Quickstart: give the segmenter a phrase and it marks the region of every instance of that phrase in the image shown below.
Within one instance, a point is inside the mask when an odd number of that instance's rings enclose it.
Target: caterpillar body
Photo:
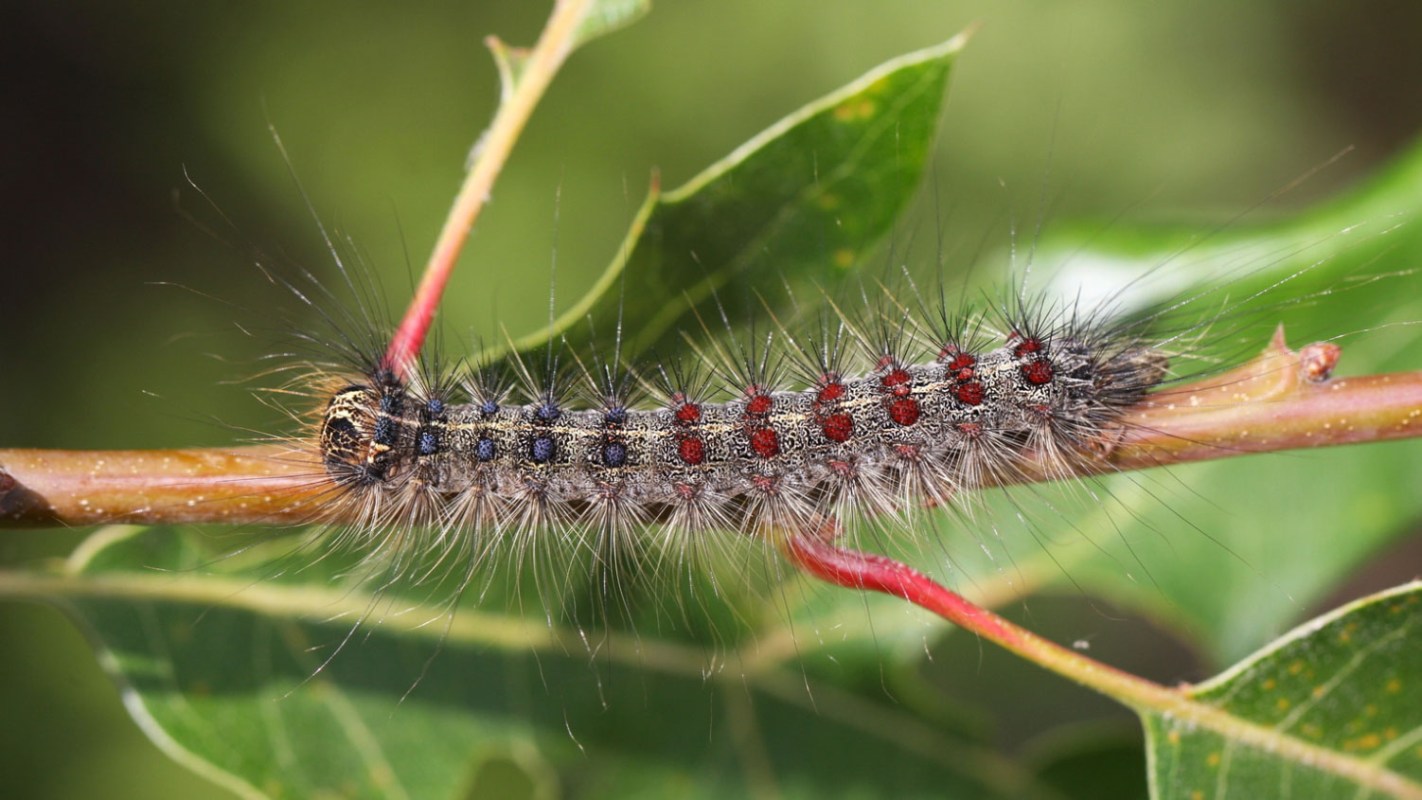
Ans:
[[[1023,317],[1000,326],[1010,331],[995,346],[960,325],[954,333],[918,334],[922,348],[864,342],[856,365],[827,348],[807,363],[804,387],[777,386],[775,378],[746,381],[718,395],[660,365],[662,384],[641,401],[623,388],[637,381],[590,379],[597,406],[577,410],[553,388],[533,386],[517,397],[480,371],[458,383],[439,378],[400,379],[391,369],[375,368],[332,393],[318,423],[319,460],[339,494],[338,509],[354,506],[366,529],[413,524],[497,532],[512,526],[581,525],[612,533],[655,522],[680,536],[724,528],[762,536],[813,529],[838,513],[881,515],[958,501],[958,495],[1012,477],[1028,453],[1046,457],[1049,472],[1065,477],[1122,415],[1167,378],[1168,357],[1125,326],[1084,315],[1051,326]],[[915,362],[911,348],[930,356]]]

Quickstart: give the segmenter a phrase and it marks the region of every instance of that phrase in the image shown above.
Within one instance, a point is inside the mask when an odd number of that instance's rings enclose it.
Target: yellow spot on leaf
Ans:
[[[1276,701],[1275,706],[1278,711],[1286,711],[1291,707],[1291,703],[1288,699],[1280,697]]]
[[[1221,754],[1217,751],[1209,753],[1206,759],[1207,766],[1212,767],[1217,767],[1221,762]]]
[[[1292,675],[1299,675],[1305,668],[1304,662],[1296,660],[1287,667],[1287,671]]]
[[[1261,683],[1261,687],[1266,691],[1271,691],[1275,689],[1277,685],[1275,678],[1268,678]]]
[[[847,269],[853,266],[855,262],[856,254],[852,249],[846,248],[841,248],[834,253],[833,260],[836,266],[843,269]]]
[[[1172,745],[1179,745],[1181,738],[1179,732],[1174,729],[1167,734],[1167,741]]]
[[[1400,679],[1394,677],[1387,682],[1384,686],[1385,691],[1392,694],[1400,693],[1402,686]]]
[[[1376,733],[1370,733],[1355,739],[1357,749],[1370,750],[1377,748],[1382,744],[1382,737]]]
[[[833,115],[836,120],[845,123],[870,119],[876,114],[877,106],[873,101],[861,96],[849,100],[835,107]]]

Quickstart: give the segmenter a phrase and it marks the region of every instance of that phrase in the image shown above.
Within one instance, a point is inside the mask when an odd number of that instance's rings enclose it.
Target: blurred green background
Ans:
[[[548,9],[543,2],[428,3],[413,11],[390,4],[149,2],[130,4],[7,2],[0,11],[1,236],[7,247],[0,293],[0,332],[6,341],[0,441],[4,446],[139,447],[227,444],[280,421],[247,391],[282,332],[276,308],[293,304],[251,265],[253,250],[278,253],[282,262],[329,276],[329,259],[266,127],[275,125],[289,148],[293,169],[324,221],[353,240],[397,307],[433,241],[470,147],[496,102],[497,80],[480,39],[493,32],[516,44],[532,41]],[[903,237],[923,256],[1005,247],[1012,224],[1029,237],[1039,221],[1077,216],[1230,219],[1347,147],[1354,151],[1255,217],[1329,195],[1387,159],[1422,129],[1421,8],[1405,2],[855,2],[676,0],[657,4],[649,18],[576,54],[535,117],[473,238],[446,310],[446,338],[458,343],[505,326],[517,335],[545,320],[550,262],[557,257],[558,297],[570,303],[610,260],[655,168],[674,187],[785,113],[893,55],[942,40],[975,21],[983,25],[957,68],[931,182]],[[165,759],[132,725],[78,633],[51,609],[0,605],[0,795],[33,798],[210,796],[217,791]],[[69,551],[81,532],[6,533],[0,540],[0,563],[19,563]],[[185,170],[213,203],[186,184]]]

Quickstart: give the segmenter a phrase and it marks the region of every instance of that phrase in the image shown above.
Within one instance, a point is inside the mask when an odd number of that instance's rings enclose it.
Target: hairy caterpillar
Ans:
[[[593,409],[571,408],[555,378],[515,396],[495,377],[473,373],[457,396],[450,376],[420,376],[407,383],[379,366],[333,393],[318,426],[319,458],[334,483],[336,514],[362,520],[349,534],[377,552],[388,529],[425,525],[475,539],[527,540],[552,525],[560,538],[624,539],[660,522],[667,538],[682,539],[730,529],[764,537],[811,529],[838,514],[909,514],[917,505],[959,503],[960,495],[1026,471],[1017,460],[1026,452],[1047,453],[1047,474],[1070,475],[1075,460],[1166,376],[1166,357],[1124,326],[1076,311],[1054,323],[1036,306],[1009,323],[1007,342],[989,344],[981,320],[933,334],[902,323],[891,341],[874,342],[839,328],[841,335],[797,364],[772,340],[755,362],[740,366],[755,377],[740,386],[713,387],[717,370],[698,377],[661,363],[650,367],[666,384],[648,403],[636,403],[634,376],[599,370],[566,394],[601,400]],[[787,372],[814,376],[804,389],[779,382]],[[615,542],[599,541],[597,551],[617,549]],[[916,361],[923,350],[936,353],[931,361]]]

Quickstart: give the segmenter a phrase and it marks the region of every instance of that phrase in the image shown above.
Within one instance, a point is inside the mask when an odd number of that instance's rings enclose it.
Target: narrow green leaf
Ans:
[[[933,143],[951,67],[967,38],[961,35],[945,43],[901,56],[880,66],[850,84],[786,116],[681,187],[662,195],[654,188],[615,259],[593,288],[555,322],[553,334],[580,348],[593,338],[587,319],[598,330],[611,330],[619,320],[636,321],[625,328],[624,355],[635,356],[681,332],[699,332],[703,324],[718,332],[724,322],[733,327],[750,318],[766,318],[766,308],[786,312],[792,299],[810,305],[867,263],[875,244],[887,234],[918,186]],[[546,330],[518,341],[518,349],[534,348],[551,338]]]
[[[1154,798],[1190,800],[1231,797],[1306,797],[1311,799],[1379,797],[1422,798],[1422,583],[1414,583],[1364,599],[1304,625],[1212,681],[1193,688],[1189,697],[1220,714],[1207,725],[1194,716],[1148,712],[1143,714],[1149,742],[1151,784]]]

